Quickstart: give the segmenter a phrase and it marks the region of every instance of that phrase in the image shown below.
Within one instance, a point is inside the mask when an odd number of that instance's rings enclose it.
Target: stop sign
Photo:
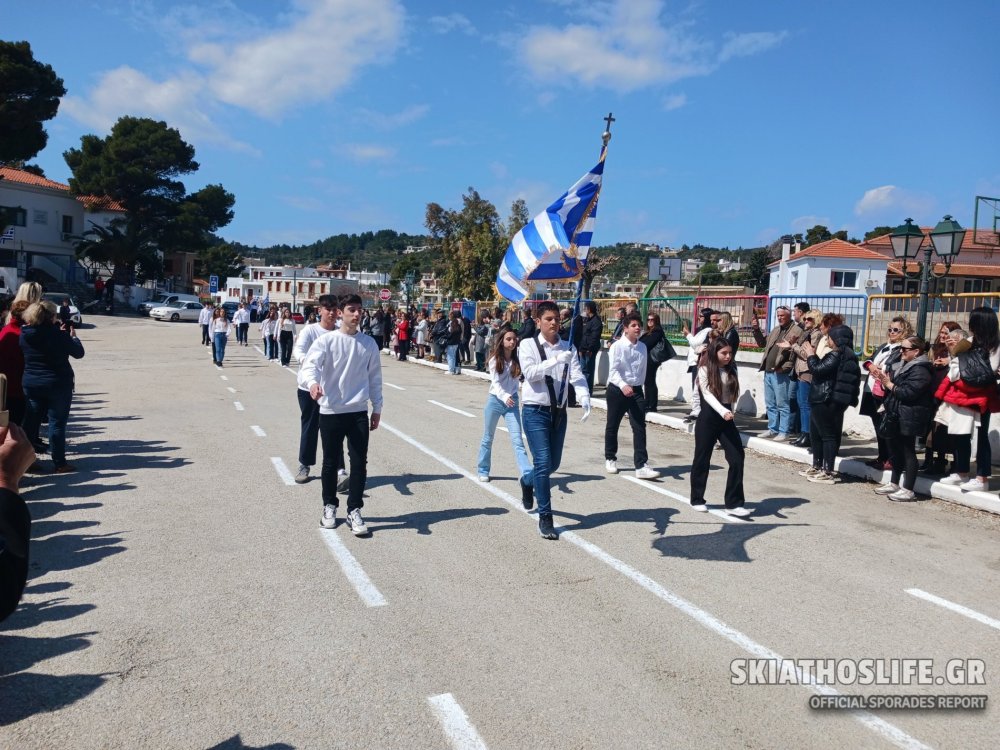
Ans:
[[[391,298],[391,291],[387,288],[382,288],[379,293],[379,299],[382,301],[389,301]]]

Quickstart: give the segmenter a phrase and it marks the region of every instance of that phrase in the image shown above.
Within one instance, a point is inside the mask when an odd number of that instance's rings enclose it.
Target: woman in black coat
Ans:
[[[651,354],[653,350],[665,337],[658,314],[651,310],[647,315],[645,330],[639,340],[645,345],[647,360],[646,375],[643,388],[646,404],[646,411],[655,413],[658,409],[658,389],[656,383],[656,373],[662,363],[654,361]]]
[[[884,401],[885,412],[881,420],[883,437],[887,438],[892,452],[892,471],[890,481],[876,489],[875,493],[886,495],[893,501],[912,501],[915,497],[913,490],[917,472],[917,460],[915,445],[917,437],[926,435],[935,411],[934,391],[935,379],[932,364],[926,355],[929,346],[921,337],[911,336],[902,341],[900,348],[901,360],[888,372],[883,371],[879,376],[887,395]]]
[[[840,325],[830,328],[825,342],[821,340],[822,358],[817,356],[817,352],[807,340],[802,345],[802,351],[807,357],[807,364],[813,377],[809,397],[811,408],[810,423],[811,441],[813,452],[813,467],[801,473],[814,483],[835,484],[834,466],[842,438],[844,414],[848,406],[856,406],[859,399],[858,392],[861,379],[860,365],[853,348],[853,332],[848,326]]]

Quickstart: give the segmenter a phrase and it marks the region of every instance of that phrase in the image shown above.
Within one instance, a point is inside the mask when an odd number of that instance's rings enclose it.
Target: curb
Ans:
[[[916,494],[942,500],[977,510],[1000,515],[1000,498],[996,493],[979,491],[969,492],[963,491],[952,485],[948,485],[918,475],[914,489]],[[806,465],[811,464],[811,456],[805,449],[782,443],[778,443],[740,431],[744,446],[762,455],[774,456]],[[889,480],[890,472],[876,470],[860,460],[852,458],[836,458],[835,470],[842,474],[856,477],[871,482],[883,483]],[[682,418],[652,413],[646,415],[646,421],[693,435],[695,425],[684,422]],[[446,365],[408,357],[407,361],[440,370],[448,370]],[[486,373],[463,369],[460,374],[488,381],[491,377]],[[607,410],[605,399],[592,398],[592,407]],[[393,356],[390,352],[382,350],[382,355]]]

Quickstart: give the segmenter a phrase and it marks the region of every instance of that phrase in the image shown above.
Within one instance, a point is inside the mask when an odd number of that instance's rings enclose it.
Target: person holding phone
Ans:
[[[761,331],[759,320],[754,316],[751,327],[751,331],[758,346],[765,348],[759,370],[764,372],[765,402],[769,429],[759,437],[771,438],[776,442],[786,441],[791,430],[790,390],[792,386],[791,374],[794,363],[789,350],[778,346],[780,342],[796,343],[802,334],[802,329],[792,321],[791,311],[787,306],[781,305],[776,308],[776,324],[765,337]]]

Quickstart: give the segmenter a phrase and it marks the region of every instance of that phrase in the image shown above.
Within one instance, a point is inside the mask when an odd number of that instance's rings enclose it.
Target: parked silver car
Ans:
[[[200,302],[174,302],[168,305],[153,308],[150,312],[150,317],[159,320],[166,320],[174,322],[181,321],[198,321],[200,313],[204,306]]]
[[[70,296],[70,320],[73,325],[79,327],[82,323],[82,317],[74,299]],[[42,294],[42,299],[52,302],[58,307],[62,306],[64,300],[67,299],[68,295],[54,292]]]

